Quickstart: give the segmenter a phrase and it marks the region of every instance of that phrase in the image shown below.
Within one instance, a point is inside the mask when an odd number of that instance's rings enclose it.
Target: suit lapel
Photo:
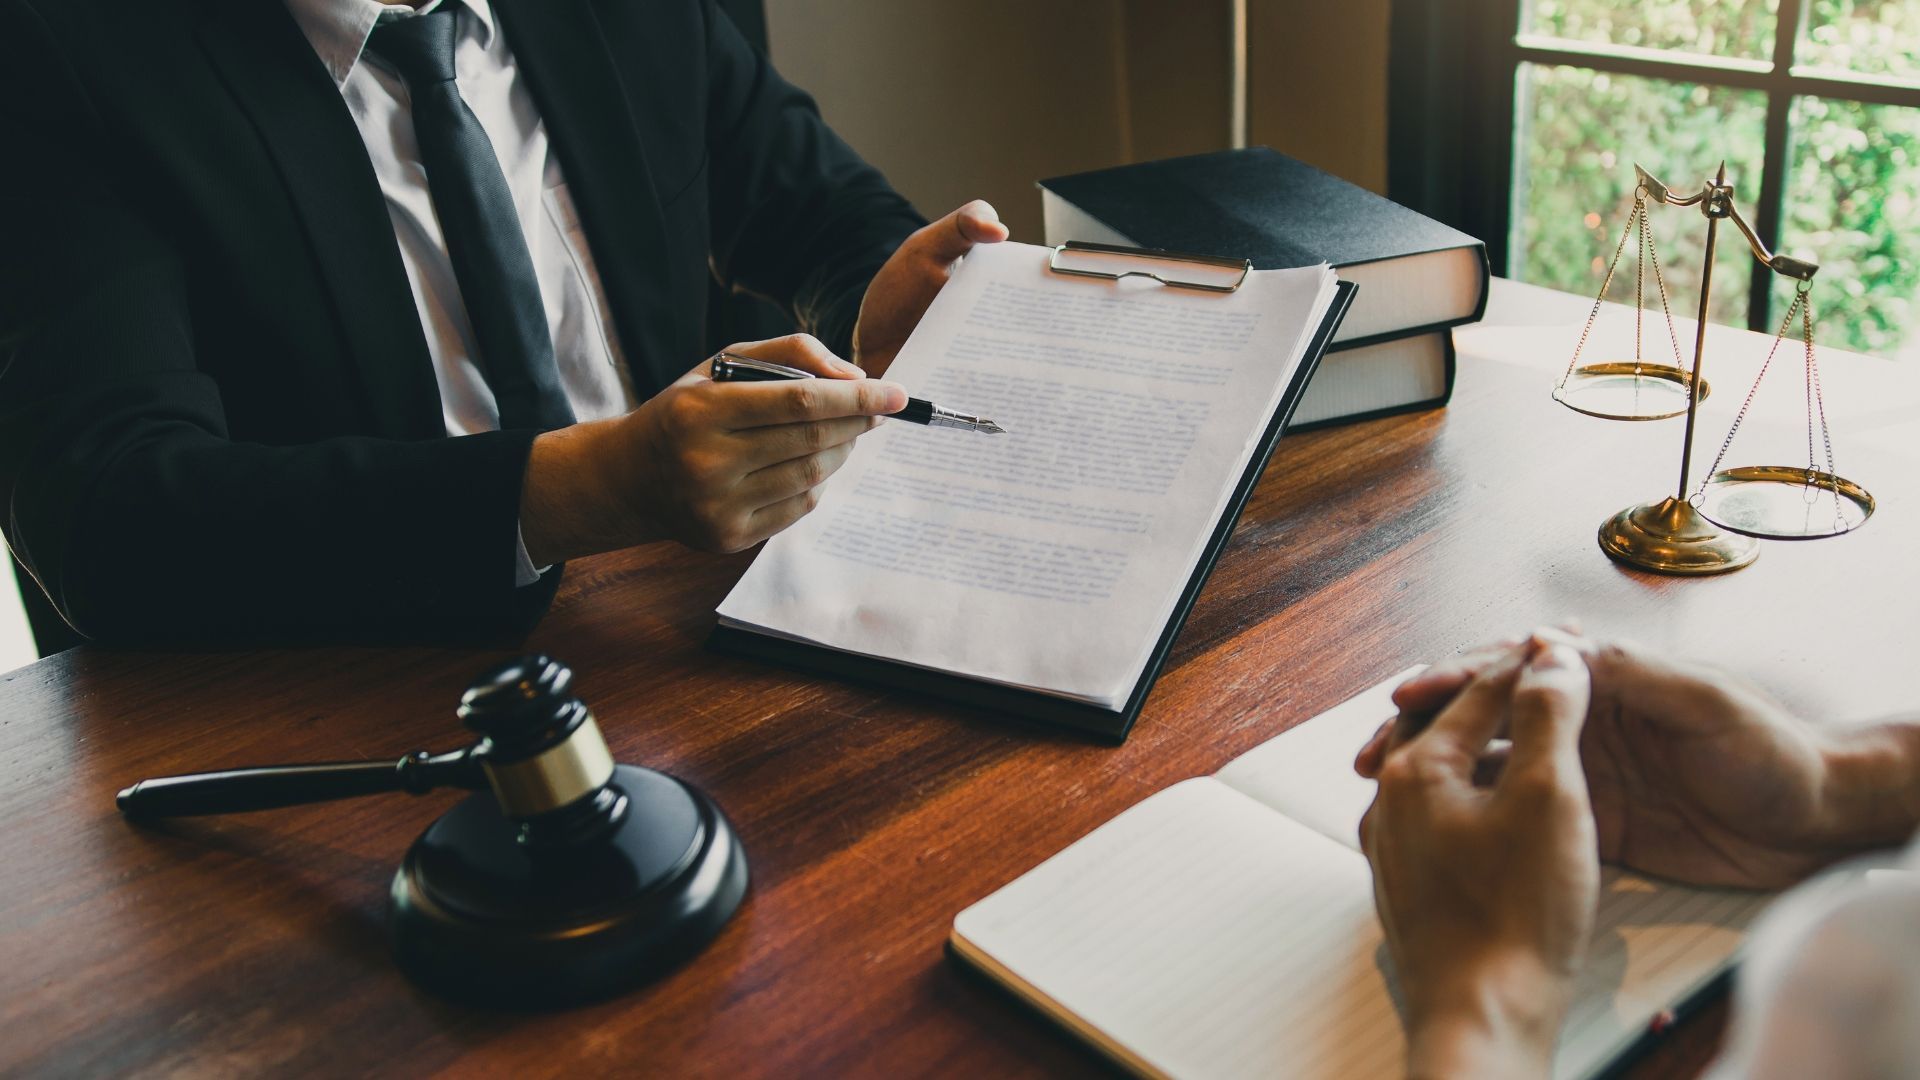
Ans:
[[[585,0],[491,0],[502,21],[519,70],[528,82],[579,211],[629,366],[637,371],[665,370],[644,354],[662,339],[660,328],[672,325],[671,288],[662,210],[625,89],[595,13]]]
[[[422,438],[443,435],[439,396],[423,332],[386,207],[360,135],[339,92],[283,4],[274,0],[236,0],[215,5],[219,10],[199,28],[202,45],[268,146],[305,228],[360,375],[376,431],[389,437]]]

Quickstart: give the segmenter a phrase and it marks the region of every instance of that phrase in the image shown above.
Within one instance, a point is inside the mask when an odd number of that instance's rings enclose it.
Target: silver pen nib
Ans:
[[[954,411],[936,405],[931,407],[931,417],[927,422],[929,426],[959,428],[990,434],[1005,434],[1005,430],[991,420]]]

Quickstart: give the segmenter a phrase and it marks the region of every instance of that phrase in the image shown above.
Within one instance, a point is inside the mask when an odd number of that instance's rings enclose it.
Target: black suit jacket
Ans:
[[[552,590],[512,586],[520,487],[533,431],[446,438],[430,359],[380,190],[342,97],[280,0],[0,0],[0,288],[0,478],[6,539],[69,621],[89,636],[127,642],[494,639],[523,631],[542,611]],[[491,0],[559,155],[643,399],[701,359],[708,278],[782,302],[801,323],[844,351],[866,282],[921,218],[822,123],[810,99],[781,79],[709,0]]]

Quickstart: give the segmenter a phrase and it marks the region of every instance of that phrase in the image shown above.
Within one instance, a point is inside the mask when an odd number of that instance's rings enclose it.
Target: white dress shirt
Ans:
[[[286,0],[289,10],[337,85],[361,134],[386,204],[433,364],[447,432],[451,437],[498,429],[498,408],[475,357],[475,338],[433,206],[412,123],[408,90],[398,74],[364,49],[376,22],[434,11],[443,2],[460,4],[455,52],[456,86],[491,141],[517,210],[541,294],[562,388],[580,422],[624,414],[637,404],[597,273],[546,130],[486,0],[431,0],[417,8],[368,0]],[[517,585],[538,579],[522,543],[514,572]]]

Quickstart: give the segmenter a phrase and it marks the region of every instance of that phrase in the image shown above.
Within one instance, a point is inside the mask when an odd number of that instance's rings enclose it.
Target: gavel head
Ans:
[[[571,692],[573,677],[569,667],[538,653],[508,661],[482,674],[464,694],[457,714],[482,740],[477,753],[503,815],[518,823],[520,842],[534,847],[567,846],[590,843],[615,829],[628,811],[628,799],[612,782],[616,765],[589,708]]]
[[[547,656],[533,654],[501,664],[480,676],[463,695],[458,715],[481,739],[470,753],[487,775],[492,793],[474,793],[437,819],[410,848],[390,890],[390,928],[397,959],[420,983],[452,997],[495,1005],[548,1007],[602,997],[637,985],[692,955],[717,933],[745,896],[749,870],[739,840],[717,803],[693,786],[644,766],[616,765],[589,710],[573,693],[571,670]]]

